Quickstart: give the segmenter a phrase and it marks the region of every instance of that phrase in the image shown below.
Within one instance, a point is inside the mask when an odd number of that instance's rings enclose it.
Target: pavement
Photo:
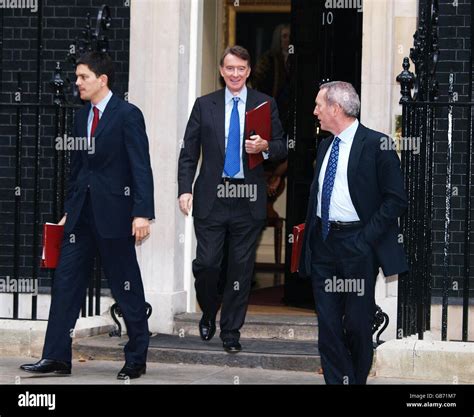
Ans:
[[[39,359],[24,357],[2,357],[0,361],[0,384],[15,384],[30,385],[53,384],[70,384],[117,385],[123,384],[144,385],[184,385],[195,384],[199,385],[254,384],[271,385],[298,384],[320,385],[324,384],[323,376],[315,372],[309,372],[274,370],[269,370],[258,368],[240,368],[224,366],[179,364],[172,364],[151,362],[147,363],[147,373],[138,379],[124,382],[116,379],[116,375],[123,365],[124,362],[99,360],[74,360],[71,376],[39,375],[30,374],[19,369],[20,364],[35,362]],[[370,376],[367,384],[378,385],[396,384],[401,385],[449,384],[449,381],[433,381],[409,379],[399,379]]]

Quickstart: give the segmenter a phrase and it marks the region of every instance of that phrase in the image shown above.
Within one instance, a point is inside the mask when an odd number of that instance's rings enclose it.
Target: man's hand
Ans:
[[[268,141],[267,141],[263,139],[258,135],[249,136],[251,140],[246,140],[245,143],[245,149],[248,154],[256,154],[260,153],[264,151],[268,151],[269,146]]]
[[[136,243],[140,242],[141,241],[147,237],[150,233],[150,227],[149,220],[146,218],[139,217],[135,217],[132,224],[132,234],[136,239]]]
[[[179,207],[183,214],[188,215],[192,207],[192,202],[193,198],[191,193],[184,193],[179,196]]]
[[[58,225],[62,226],[64,225],[66,221],[67,216],[66,213],[58,223]]]
[[[281,182],[281,177],[279,176],[273,176],[269,178],[268,183],[268,195],[270,196],[272,196],[276,195],[277,191],[278,188]]]

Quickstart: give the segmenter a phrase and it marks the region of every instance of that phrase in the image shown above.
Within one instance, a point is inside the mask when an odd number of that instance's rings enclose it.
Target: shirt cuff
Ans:
[[[262,151],[262,155],[265,160],[267,160],[269,157],[269,152],[267,151]]]

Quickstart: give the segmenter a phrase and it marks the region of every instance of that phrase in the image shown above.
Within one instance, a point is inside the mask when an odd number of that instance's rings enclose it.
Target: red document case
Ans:
[[[270,141],[271,139],[271,109],[270,102],[266,101],[255,108],[246,112],[246,121],[245,119],[246,133],[245,137],[246,139],[255,134],[260,135],[261,138]],[[263,154],[259,153],[257,154],[248,154],[249,169],[252,169],[264,161]]]
[[[303,239],[304,235],[305,225],[303,222],[303,224],[297,225],[293,227],[293,240],[291,258],[291,273],[297,272],[298,270],[301,255]]]
[[[46,223],[43,227],[43,249],[41,263],[41,268],[47,268],[52,269],[56,268],[59,260],[60,251],[64,230],[64,226],[51,223]]]

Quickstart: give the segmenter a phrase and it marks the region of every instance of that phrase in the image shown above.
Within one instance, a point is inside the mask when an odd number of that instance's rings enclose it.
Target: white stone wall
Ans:
[[[191,276],[191,261],[193,233],[191,225],[180,212],[177,203],[177,167],[180,145],[191,108],[200,90],[201,67],[199,46],[202,42],[202,0],[139,0],[131,3],[130,67],[129,100],[144,112],[150,144],[150,152],[155,184],[155,205],[156,219],[153,223],[150,237],[137,250],[148,302],[153,305],[154,313],[150,319],[150,331],[172,333],[174,315],[192,309],[194,300]]]

